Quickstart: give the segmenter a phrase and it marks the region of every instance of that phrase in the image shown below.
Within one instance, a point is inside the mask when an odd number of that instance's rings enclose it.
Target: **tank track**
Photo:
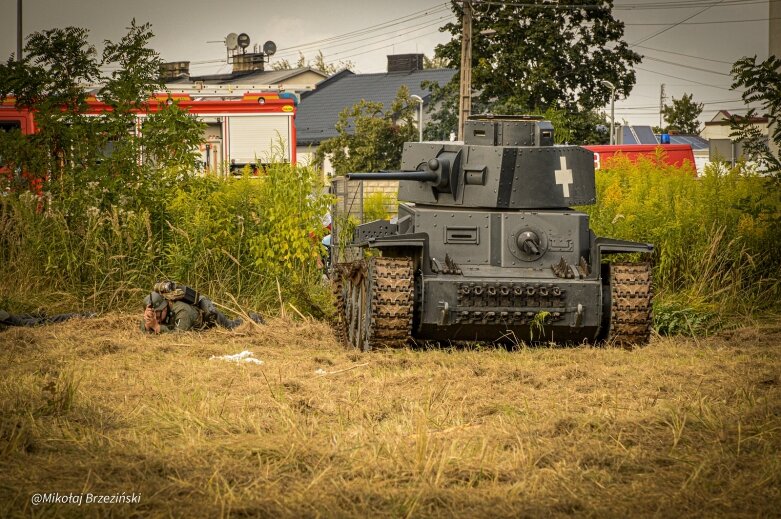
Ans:
[[[335,314],[333,318],[332,323],[336,337],[339,342],[345,343],[347,338],[346,333],[346,326],[344,318],[345,312],[345,307],[344,286],[345,278],[349,270],[349,264],[343,263],[335,264],[331,273],[331,288],[334,296]]]
[[[374,257],[367,261],[358,261],[343,265],[339,275],[335,277],[334,287],[337,307],[338,333],[340,339],[347,345],[366,351],[379,347],[404,347],[411,336],[414,284],[413,264],[411,258],[390,258]]]
[[[652,327],[652,272],[650,263],[620,263],[610,265],[611,311],[609,329],[607,340],[611,343],[622,346],[640,345],[645,344],[649,341]]]
[[[371,310],[371,328],[374,345],[381,345],[387,347],[404,347],[411,335],[412,322],[414,284],[413,262],[411,258],[386,258],[374,257],[369,270],[371,280],[370,285],[372,289]]]

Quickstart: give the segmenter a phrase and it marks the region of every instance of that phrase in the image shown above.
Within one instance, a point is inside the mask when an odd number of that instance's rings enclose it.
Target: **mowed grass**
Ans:
[[[649,346],[631,351],[609,348],[428,349],[358,353],[339,347],[326,324],[275,319],[268,326],[151,337],[138,332],[138,316],[114,314],[90,320],[0,332],[0,516],[363,517],[529,517],[577,515],[599,517],[778,516],[781,507],[781,322],[730,331],[706,340],[656,338]],[[142,494],[139,504],[31,506],[31,495],[45,493]],[[209,358],[251,349],[265,364],[234,364]]]

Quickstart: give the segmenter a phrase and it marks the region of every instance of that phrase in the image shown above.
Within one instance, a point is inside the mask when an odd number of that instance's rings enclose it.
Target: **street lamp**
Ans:
[[[423,98],[417,95],[411,95],[410,97],[419,103],[418,130],[419,128],[419,142],[423,142],[423,105],[424,101]]]
[[[615,85],[611,82],[607,80],[602,80],[602,83],[606,85],[611,88],[611,117],[610,140],[611,145],[615,144],[615,119],[614,115],[615,89]]]

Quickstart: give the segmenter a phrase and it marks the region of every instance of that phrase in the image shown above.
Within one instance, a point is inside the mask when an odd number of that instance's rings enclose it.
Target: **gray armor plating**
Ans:
[[[651,306],[650,267],[646,265],[601,266],[604,254],[653,251],[653,245],[597,237],[589,227],[588,215],[571,207],[596,203],[593,153],[581,147],[553,145],[553,128],[550,122],[528,117],[481,116],[466,122],[464,143],[405,143],[400,172],[349,174],[348,179],[399,179],[399,205],[398,222],[376,221],[357,227],[352,245],[382,249],[384,258],[412,258],[414,274],[410,334],[422,339],[509,340],[551,340],[567,342],[592,341],[614,337],[618,342],[643,342],[648,339]],[[384,316],[366,316],[376,322]]]

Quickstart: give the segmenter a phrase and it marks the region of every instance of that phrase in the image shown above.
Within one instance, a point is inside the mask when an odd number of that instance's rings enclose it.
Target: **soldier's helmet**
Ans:
[[[164,309],[167,305],[167,301],[162,295],[157,292],[152,292],[144,298],[144,306],[147,307],[152,306],[155,311],[159,311]]]

